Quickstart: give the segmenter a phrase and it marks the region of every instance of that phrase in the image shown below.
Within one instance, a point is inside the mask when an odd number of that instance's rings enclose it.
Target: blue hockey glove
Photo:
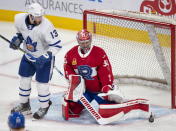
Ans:
[[[20,45],[24,39],[23,38],[22,34],[21,33],[17,33],[17,35],[13,37],[10,44],[10,48],[14,49],[15,50],[19,48],[20,46]]]
[[[37,68],[42,68],[43,67],[45,63],[50,62],[52,59],[52,52],[47,52],[47,53],[42,55],[36,59],[36,64]]]

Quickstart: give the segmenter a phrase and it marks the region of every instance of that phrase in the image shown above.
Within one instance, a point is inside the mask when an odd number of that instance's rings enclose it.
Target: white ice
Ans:
[[[135,131],[139,130],[146,131],[175,131],[176,129],[175,122],[176,124],[176,111],[170,109],[170,92],[168,91],[160,90],[147,87],[134,86],[119,86],[124,93],[127,98],[131,99],[139,97],[149,99],[157,115],[154,123],[150,123],[145,119],[134,119],[118,122],[115,124],[102,126],[97,124],[90,115],[86,115],[80,119],[76,120],[76,118],[68,121],[64,121],[61,117],[61,109],[57,108],[58,105],[54,103],[60,103],[61,94],[66,90],[67,83],[64,78],[63,78],[54,70],[53,78],[50,83],[50,90],[53,95],[52,100],[53,100],[53,105],[57,105],[52,107],[51,110],[55,108],[55,112],[49,111],[48,115],[42,120],[36,121],[32,121],[30,116],[26,117],[26,129],[32,131],[49,131],[47,130],[58,131],[94,131],[98,130],[101,131]],[[7,118],[14,103],[18,103],[18,91],[19,83],[18,68],[22,52],[9,49],[9,44],[0,38],[0,100],[0,131],[8,131]],[[77,44],[75,37],[77,32],[60,29],[58,29],[59,34],[64,46],[62,51],[56,56],[56,65],[59,70],[63,73],[63,58],[66,52],[72,47]],[[0,34],[3,35],[9,39],[16,33],[13,23],[0,22]],[[37,91],[35,87],[35,80],[32,83],[32,91],[31,96],[32,106],[37,107],[39,103],[37,103]],[[155,108],[155,105],[160,105],[159,107]]]

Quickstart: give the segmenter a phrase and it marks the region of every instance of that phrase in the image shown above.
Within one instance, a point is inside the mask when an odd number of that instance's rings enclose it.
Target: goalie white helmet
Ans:
[[[34,17],[39,17],[44,15],[44,11],[43,7],[39,4],[38,3],[34,3],[30,5],[29,4],[28,11],[27,10],[28,14],[32,15]]]
[[[80,43],[91,42],[92,38],[92,34],[88,31],[84,29],[82,30],[77,33],[77,38],[76,36],[78,43]]]
[[[85,53],[87,53],[89,50],[91,45],[92,39],[92,34],[88,31],[84,29],[82,30],[77,33],[77,37],[76,37],[79,44],[81,48],[84,52]]]

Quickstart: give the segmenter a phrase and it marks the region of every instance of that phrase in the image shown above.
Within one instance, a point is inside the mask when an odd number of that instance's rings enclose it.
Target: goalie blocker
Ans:
[[[85,92],[85,88],[84,79],[79,75],[72,75],[70,78],[70,84],[68,90],[65,95],[64,97],[64,101],[62,105],[62,113],[63,117],[65,120],[69,120],[69,118],[78,117],[79,117],[81,112],[84,108],[89,111],[89,112],[95,119],[99,124],[106,124],[110,123],[115,122],[121,119],[124,115],[129,113],[130,112],[135,110],[139,110],[146,114],[149,118],[150,123],[151,122],[153,122],[153,117],[152,115],[149,117],[150,113],[149,109],[149,105],[148,100],[144,99],[137,99],[124,102],[120,104],[116,103],[112,104],[99,104],[99,108],[97,112],[85,96],[84,94]],[[111,102],[110,102],[108,103],[113,103]]]

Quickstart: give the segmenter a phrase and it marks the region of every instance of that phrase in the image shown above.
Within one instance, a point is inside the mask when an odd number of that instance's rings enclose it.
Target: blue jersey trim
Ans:
[[[49,46],[54,46],[55,47],[62,48],[62,46],[58,45],[61,41],[60,39],[58,42],[57,40],[57,42],[53,44],[49,44]]]
[[[46,95],[37,95],[40,97],[46,97],[50,95],[50,93]]]
[[[30,95],[24,95],[19,93],[20,96],[28,97]]]
[[[23,89],[19,87],[20,90],[23,91],[31,91],[31,88],[27,90]]]
[[[43,103],[49,101],[50,99],[44,101],[38,100]]]

